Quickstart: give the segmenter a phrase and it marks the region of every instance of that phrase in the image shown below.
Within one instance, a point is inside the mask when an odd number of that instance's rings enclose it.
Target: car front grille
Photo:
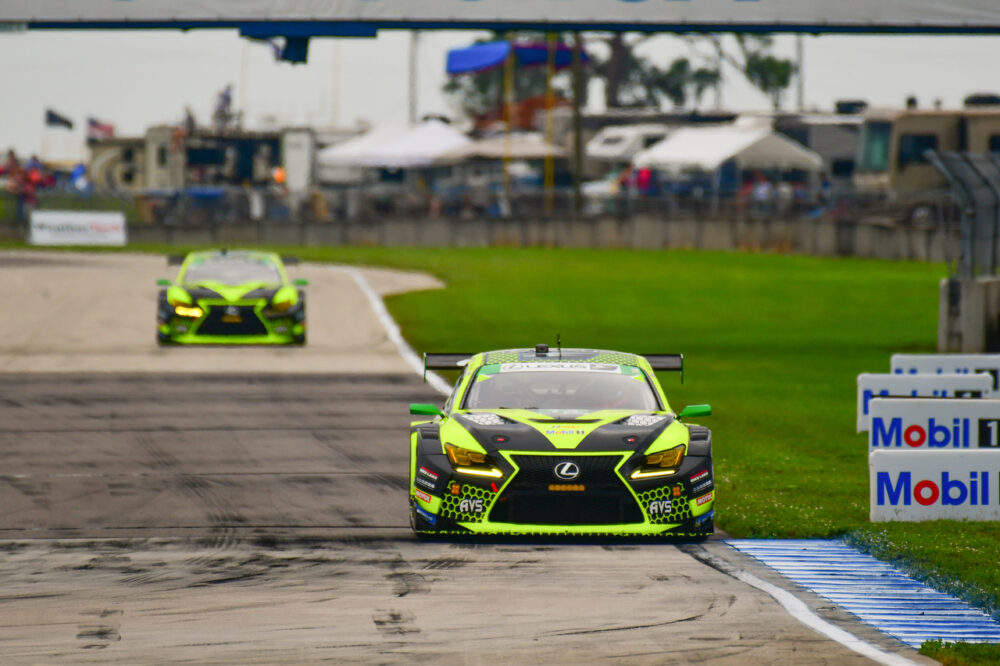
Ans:
[[[223,336],[227,335],[244,336],[267,335],[267,329],[255,311],[253,306],[244,305],[238,306],[216,304],[218,305],[205,305],[207,312],[204,319],[199,326],[196,333],[200,335]],[[241,318],[241,322],[231,322],[223,321],[223,317],[227,316],[227,312],[231,314],[236,314]]]
[[[555,456],[513,455],[512,458],[519,470],[497,500],[490,514],[490,521],[505,523],[547,525],[595,525],[643,522],[643,514],[631,494],[613,470],[621,460],[621,455],[580,456]],[[564,461],[576,464],[580,471],[579,477],[571,480],[559,479],[553,470]],[[554,485],[582,485],[585,490],[549,490]]]

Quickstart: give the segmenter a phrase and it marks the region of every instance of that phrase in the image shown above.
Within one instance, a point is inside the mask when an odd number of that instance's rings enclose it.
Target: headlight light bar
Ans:
[[[504,473],[494,465],[488,455],[459,447],[449,444],[445,444],[446,453],[453,468],[457,473],[490,478],[501,478]]]
[[[635,479],[643,479],[668,476],[675,474],[683,459],[685,446],[681,445],[664,451],[646,455],[641,466],[631,473],[630,478]]]

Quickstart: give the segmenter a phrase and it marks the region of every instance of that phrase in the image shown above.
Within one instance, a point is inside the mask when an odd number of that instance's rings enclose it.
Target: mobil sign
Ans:
[[[906,399],[876,398],[870,401],[870,417],[869,438],[870,450],[957,449],[993,449],[1000,452],[1000,399],[965,400],[961,399],[930,399],[920,398]]]
[[[891,373],[896,374],[969,374],[986,373],[991,375],[994,379],[993,391],[1000,391],[1000,354],[894,354],[891,358]]]
[[[857,377],[857,432],[863,432],[869,429],[869,417],[870,403],[873,398],[883,397],[972,398],[988,397],[992,395],[993,377],[987,374],[903,374],[897,375],[891,374],[862,373]]]
[[[870,517],[873,522],[899,521],[910,522],[945,519],[958,520],[1000,520],[1000,452],[980,449],[976,450],[950,451],[933,450],[905,453],[894,451],[872,451],[869,456],[870,482]]]

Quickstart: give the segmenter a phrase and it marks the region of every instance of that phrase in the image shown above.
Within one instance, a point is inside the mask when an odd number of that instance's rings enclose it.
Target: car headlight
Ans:
[[[271,302],[270,306],[270,310],[281,313],[288,311],[291,307],[292,303],[290,299],[288,300],[275,300]]]
[[[203,311],[200,307],[194,306],[179,305],[174,305],[174,311],[177,316],[195,318],[201,317],[203,315]]]
[[[630,478],[635,479],[643,479],[674,475],[683,460],[685,446],[681,445],[668,450],[645,455],[641,466],[631,473]]]
[[[453,468],[457,473],[491,478],[500,478],[504,475],[501,470],[496,467],[488,455],[462,448],[449,444],[445,444],[446,453]]]

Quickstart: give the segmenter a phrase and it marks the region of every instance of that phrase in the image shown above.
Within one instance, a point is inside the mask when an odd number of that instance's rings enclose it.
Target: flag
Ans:
[[[115,134],[115,128],[113,124],[100,121],[92,117],[88,117],[87,136],[88,140],[100,140],[112,138]]]
[[[68,129],[73,129],[73,122],[66,117],[50,109],[46,109],[45,121],[45,125],[51,127],[64,127]]]

